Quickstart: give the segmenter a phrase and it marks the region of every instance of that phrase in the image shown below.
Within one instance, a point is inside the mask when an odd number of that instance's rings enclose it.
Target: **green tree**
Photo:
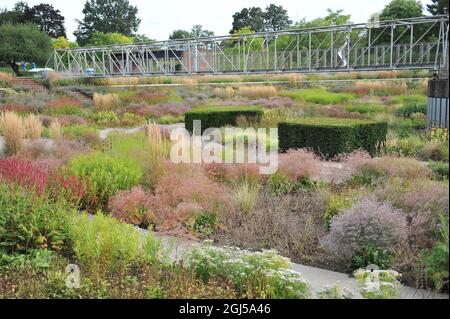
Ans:
[[[191,30],[191,37],[193,38],[206,37],[213,36],[214,34],[214,32],[208,30],[204,30],[202,25],[194,25]]]
[[[431,0],[432,3],[428,4],[427,6],[427,10],[433,15],[437,15],[448,14],[449,12],[448,10],[449,4],[448,0]]]
[[[85,45],[94,32],[111,33],[119,33],[128,36],[132,36],[137,30],[141,21],[137,16],[138,11],[137,7],[130,5],[129,0],[88,0],[85,4],[83,11],[84,17],[82,21],[78,21],[80,27],[73,33],[77,38],[77,42],[81,45]]]
[[[392,20],[410,18],[423,16],[423,11],[422,4],[417,0],[393,0],[385,6],[380,15],[380,20]]]
[[[169,39],[173,40],[180,39],[186,39],[191,37],[191,33],[189,31],[180,29],[176,29],[178,30],[174,30],[169,36]]]
[[[194,25],[191,30],[192,31],[188,31],[180,29],[175,30],[169,35],[169,39],[173,40],[180,39],[196,38],[213,36],[214,32],[208,30],[204,30],[202,25]]]
[[[229,33],[235,33],[244,28],[247,27],[256,32],[263,31],[265,22],[264,17],[264,12],[261,8],[257,7],[252,7],[250,8],[245,8],[238,12],[233,15],[233,20],[232,29]]]
[[[93,46],[111,45],[118,44],[133,44],[134,42],[132,37],[130,37],[117,33],[107,33],[95,32],[89,39],[87,44]]]
[[[70,41],[66,38],[62,36],[51,40],[52,48],[55,49],[61,49],[74,48],[78,47],[78,44],[76,42],[72,42]]]
[[[422,4],[417,0],[393,0],[386,5],[380,14],[380,20],[391,20],[404,19],[423,16],[423,11]],[[394,41],[397,39],[397,43],[401,43],[403,38],[405,39],[411,35],[406,31],[406,27],[402,26],[397,26],[394,31]],[[377,44],[384,43],[390,43],[391,38],[390,29],[389,27],[387,30],[382,33],[379,37],[377,32],[373,32],[374,39],[378,36]],[[428,26],[416,26],[414,29],[414,34],[416,38],[423,34],[427,27]],[[397,38],[402,37],[400,39]]]
[[[49,36],[44,32],[40,31],[37,26],[28,24],[22,25],[2,24],[4,25],[0,25],[0,60],[9,64],[17,75],[19,75],[19,68],[17,64],[18,61],[33,61],[39,63],[45,63],[50,56],[51,48],[51,42]]]
[[[27,22],[26,11],[30,9],[29,8],[28,4],[24,2],[17,2],[12,10],[10,10],[4,9],[0,11],[0,24],[22,24]]]
[[[60,13],[60,11],[55,9],[52,5],[43,3],[30,8],[26,2],[17,2],[13,9],[9,11],[5,9],[0,14],[0,24],[8,23],[11,24],[22,24],[29,23],[36,24],[40,29],[42,31],[46,32],[50,37],[55,38],[62,36],[65,36],[64,17]]]
[[[55,9],[52,5],[43,3],[38,5],[37,5],[30,8],[25,11],[26,21],[35,24],[39,26],[40,30],[46,32],[49,36],[53,38],[57,38],[61,36],[65,37],[66,35],[64,24],[65,18],[61,15],[59,10]]]
[[[264,20],[265,30],[271,31],[276,30],[281,30],[286,29],[290,26],[292,22],[289,18],[287,11],[281,5],[279,6],[271,4],[265,8],[266,9],[264,13]]]
[[[133,43],[137,44],[142,43],[147,43],[154,42],[155,40],[150,38],[143,34],[139,35],[140,34],[133,36]]]

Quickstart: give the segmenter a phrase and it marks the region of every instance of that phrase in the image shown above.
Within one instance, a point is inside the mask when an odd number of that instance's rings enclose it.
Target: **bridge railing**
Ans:
[[[108,76],[204,74],[275,72],[334,72],[356,70],[434,69],[448,68],[448,15],[358,24],[333,26],[305,29],[279,31],[189,39],[163,41],[130,45],[117,45],[97,47],[87,47],[54,51],[48,66],[53,68],[58,72],[73,76]]]

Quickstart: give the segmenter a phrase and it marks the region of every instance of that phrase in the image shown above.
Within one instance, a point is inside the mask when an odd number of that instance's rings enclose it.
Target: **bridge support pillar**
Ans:
[[[427,112],[427,124],[428,128],[436,127],[443,128],[449,128],[449,85],[448,78],[445,79],[433,79],[428,81],[428,89]]]

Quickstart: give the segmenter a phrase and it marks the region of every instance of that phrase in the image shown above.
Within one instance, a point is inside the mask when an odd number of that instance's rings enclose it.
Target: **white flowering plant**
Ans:
[[[199,278],[206,282],[212,277],[226,279],[233,283],[236,289],[241,292],[245,293],[247,297],[285,299],[303,299],[309,297],[310,293],[310,285],[299,273],[290,269],[291,264],[289,259],[281,256],[274,250],[264,250],[260,252],[252,252],[233,247],[218,247],[212,246],[209,242],[195,248],[188,252],[185,256],[184,261],[190,269],[194,270]]]
[[[354,272],[354,276],[360,285],[361,289],[360,292],[363,297],[367,299],[396,299],[400,297],[400,292],[401,284],[399,281],[401,274],[393,270],[373,270],[359,269]]]

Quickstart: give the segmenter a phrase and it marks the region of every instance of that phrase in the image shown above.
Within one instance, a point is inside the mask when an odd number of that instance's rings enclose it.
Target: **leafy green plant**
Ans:
[[[387,251],[383,249],[380,249],[373,245],[368,244],[353,255],[350,264],[350,270],[353,271],[357,269],[364,268],[370,265],[377,265],[381,269],[388,269],[390,266],[391,254]]]
[[[195,233],[200,234],[205,236],[209,236],[213,234],[217,227],[217,215],[214,213],[205,212],[197,216],[194,221],[192,228],[193,229]]]
[[[137,185],[144,174],[140,165],[132,159],[117,158],[98,152],[88,154],[78,156],[70,161],[69,166],[71,173],[78,177],[87,179],[90,183],[91,189],[95,194],[99,200],[100,204],[106,204],[110,196],[114,195],[117,191],[127,189]]]
[[[131,225],[121,222],[111,217],[105,216],[100,212],[91,218],[86,214],[78,215],[74,221],[70,230],[70,235],[73,249],[76,258],[85,271],[94,274],[101,274],[108,271],[115,272],[124,271],[133,265],[141,263],[154,263],[166,260],[167,256],[168,250],[163,249],[161,241],[154,238],[152,232],[143,236],[142,233]]]
[[[410,103],[400,107],[396,110],[396,114],[399,116],[408,117],[415,113],[419,113],[426,114],[427,112],[427,107],[426,103]]]
[[[292,193],[298,192],[304,190],[310,190],[317,184],[308,177],[306,176],[300,176],[294,181],[284,174],[279,172],[276,173],[272,174],[269,178],[267,182],[272,193],[277,196]]]
[[[430,276],[434,283],[436,288],[440,290],[444,288],[448,291],[449,275],[449,220],[448,216],[443,216],[443,214],[440,218],[440,240],[436,243],[432,249],[424,254],[424,259],[426,267],[426,271]]]
[[[342,210],[346,208],[350,208],[355,201],[357,197],[347,193],[340,194],[332,195],[327,199],[327,205],[324,211],[323,218],[325,226],[328,230],[332,221],[340,212]]]
[[[449,176],[449,163],[447,162],[436,162],[430,161],[428,164],[428,166],[433,172],[437,179],[442,180],[448,180]]]
[[[115,112],[109,111],[103,111],[95,114],[92,117],[94,121],[100,124],[114,124],[118,122],[119,121],[119,117],[118,116]]]
[[[26,254],[35,249],[51,249],[56,251],[60,251],[68,247],[67,229],[69,221],[68,204],[61,200],[53,200],[45,196],[38,196],[18,186],[14,186],[0,183],[0,246],[3,253],[11,255],[16,254]]]
[[[306,298],[310,295],[309,288],[309,284],[304,280],[300,274],[289,269],[290,265],[290,260],[279,255],[274,250],[265,250],[261,252],[251,252],[234,248],[221,248],[212,246],[208,244],[203,245],[195,248],[187,253],[184,260],[189,268],[194,270],[199,278],[207,283],[214,276],[220,278],[230,280],[238,291],[246,292],[248,298],[254,297],[259,298],[263,297],[276,298]]]

